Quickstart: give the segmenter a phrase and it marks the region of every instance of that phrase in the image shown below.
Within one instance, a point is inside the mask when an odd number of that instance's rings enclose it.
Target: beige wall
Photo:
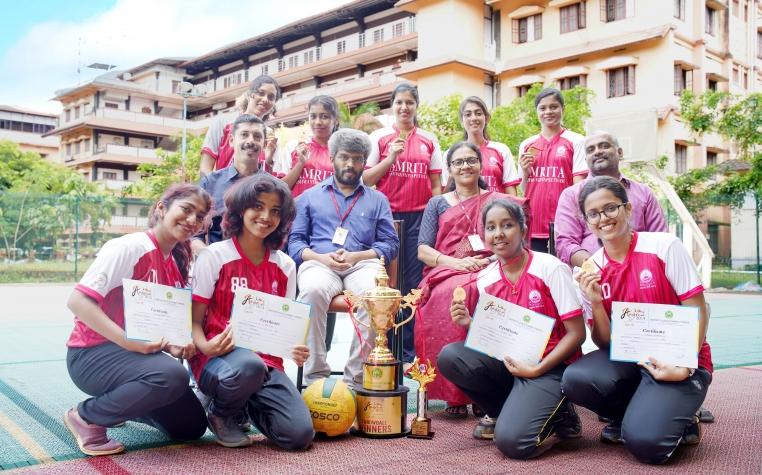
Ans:
[[[421,102],[434,101],[443,96],[458,92],[465,97],[475,95],[480,97],[484,95],[484,72],[473,68],[457,64],[448,64],[443,66],[426,70],[419,73],[417,81]]]
[[[419,7],[416,21],[418,32],[418,60],[425,60],[449,54],[458,54],[482,60],[484,47],[483,30],[484,4],[483,0],[419,0]]]

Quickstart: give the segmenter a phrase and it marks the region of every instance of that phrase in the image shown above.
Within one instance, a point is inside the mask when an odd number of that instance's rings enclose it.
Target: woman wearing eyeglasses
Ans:
[[[632,209],[624,186],[614,178],[601,176],[588,180],[580,192],[579,207],[589,228],[603,243],[603,248],[590,257],[597,268],[595,272],[581,272],[575,276],[584,295],[583,301],[588,320],[592,314],[591,338],[599,349],[584,356],[568,367],[562,379],[562,389],[570,401],[612,420],[601,432],[601,440],[610,443],[622,443],[641,462],[658,464],[666,462],[679,444],[697,445],[702,437],[697,412],[705,398],[713,369],[710,348],[705,339],[709,319],[702,286],[692,257],[677,238],[667,233],[633,232],[628,222]],[[698,369],[666,365],[651,356],[647,362],[631,363],[610,360],[611,322],[610,318],[612,302],[627,302],[694,306],[700,309]]]
[[[451,343],[465,340],[468,329],[451,324],[450,309],[454,289],[460,286],[464,287],[478,272],[497,258],[487,249],[482,238],[483,234],[482,208],[497,199],[509,199],[521,204],[528,224],[531,225],[531,213],[526,199],[489,191],[484,180],[481,176],[482,156],[478,146],[469,142],[458,142],[448,150],[446,161],[449,174],[453,179],[444,194],[431,199],[425,209],[418,239],[417,258],[425,264],[424,278],[419,287],[423,290],[417,311],[415,333],[415,352],[424,362],[428,358],[436,368],[436,357],[443,347]],[[437,378],[427,385],[429,398],[447,401],[446,415],[455,418],[464,418],[468,416],[467,406],[471,401],[454,385],[444,378]],[[473,414],[480,418],[486,414],[476,406]]]
[[[202,148],[200,172],[202,176],[229,166],[233,162],[234,150],[230,145],[228,138],[237,115],[233,114],[226,114],[212,124],[207,132]],[[253,80],[247,92],[237,98],[236,107],[241,114],[249,114],[257,116],[265,122],[276,113],[275,102],[281,98],[281,89],[275,80],[269,76],[261,75]],[[264,164],[265,171],[273,172],[274,161],[279,155],[279,146],[277,136],[271,134],[271,130],[268,126],[265,147],[260,158],[260,164]]]

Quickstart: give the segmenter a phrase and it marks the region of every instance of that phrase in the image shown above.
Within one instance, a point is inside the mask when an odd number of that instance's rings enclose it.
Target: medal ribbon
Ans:
[[[473,228],[473,234],[476,235],[478,234],[477,229],[477,225],[473,224],[473,223],[462,202],[456,190],[454,194],[461,208],[469,223],[469,226]],[[477,209],[481,209],[480,202],[481,204],[481,191],[479,191]]]
[[[332,197],[336,212],[338,217],[340,221],[339,223],[339,227],[342,227],[344,221],[348,216],[356,203],[359,199],[362,194],[362,191],[358,192],[356,197],[347,210],[343,217],[341,216],[337,200],[336,200],[334,192],[332,187],[329,187],[329,191]]]

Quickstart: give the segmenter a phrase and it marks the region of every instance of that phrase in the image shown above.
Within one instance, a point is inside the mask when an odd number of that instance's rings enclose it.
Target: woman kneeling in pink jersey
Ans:
[[[629,203],[625,188],[614,178],[600,176],[587,181],[579,196],[579,208],[592,232],[603,242],[603,248],[590,257],[597,268],[596,272],[582,272],[575,276],[586,299],[585,307],[593,341],[600,349],[584,356],[569,367],[563,376],[562,387],[565,394],[573,402],[612,420],[601,432],[602,442],[621,443],[639,460],[646,463],[665,463],[680,443],[694,445],[700,443],[701,433],[696,412],[704,401],[713,370],[710,349],[705,339],[708,316],[702,285],[692,258],[676,237],[666,233],[633,232],[628,223],[632,207]],[[693,306],[700,309],[698,369],[678,367],[650,358],[648,362],[632,362],[610,361],[611,319],[612,302],[625,302]]]
[[[123,443],[108,438],[106,429],[131,420],[151,425],[166,435],[178,439],[188,440],[200,438],[206,430],[206,418],[201,404],[189,386],[189,377],[185,368],[170,356],[187,359],[196,353],[193,343],[183,347],[169,345],[163,340],[148,342],[127,339],[125,332],[123,278],[183,288],[188,278],[191,257],[190,238],[200,231],[212,207],[212,199],[204,190],[194,185],[172,185],[150,209],[148,231],[130,234],[107,242],[70,297],[68,307],[75,315],[75,327],[68,342],[67,367],[73,382],[82,391],[92,396],[64,413],[64,423],[83,453],[90,455],[108,455],[124,451]]]
[[[194,342],[200,353],[189,361],[200,390],[212,400],[208,414],[208,424],[219,444],[228,447],[247,447],[252,442],[241,428],[236,415],[243,410],[251,423],[271,441],[287,449],[298,450],[310,444],[314,435],[311,415],[295,386],[284,372],[283,359],[235,347],[235,337],[229,325],[236,288],[242,287],[290,299],[295,299],[296,283],[296,266],[292,259],[280,251],[296,212],[295,203],[286,184],[268,175],[258,174],[243,179],[229,190],[225,196],[226,213],[222,221],[227,240],[211,245],[202,251],[195,264],[193,287],[193,332]],[[299,345],[292,348],[292,359],[300,366],[309,358],[309,348]]]

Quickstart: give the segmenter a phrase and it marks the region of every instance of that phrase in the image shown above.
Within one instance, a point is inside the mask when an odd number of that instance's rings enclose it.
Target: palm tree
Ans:
[[[380,111],[380,106],[375,102],[370,102],[358,106],[352,112],[349,105],[344,103],[339,103],[339,116],[341,128],[351,128],[363,131],[369,134],[383,126],[375,117]]]

